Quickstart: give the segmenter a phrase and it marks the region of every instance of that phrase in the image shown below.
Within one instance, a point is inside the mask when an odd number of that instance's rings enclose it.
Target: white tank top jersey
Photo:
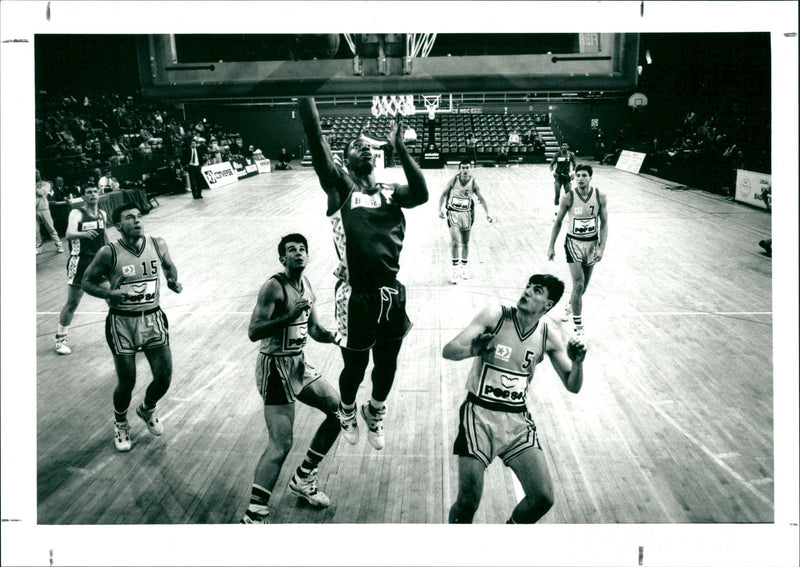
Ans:
[[[299,289],[293,285],[282,272],[271,276],[282,285],[285,299],[285,303],[276,305],[273,317],[278,317],[290,311],[299,298],[306,298],[309,303],[309,309],[304,310],[278,334],[261,340],[260,353],[278,356],[295,355],[301,353],[307,341],[308,335],[308,325],[311,309],[315,301],[315,297],[309,282],[305,276],[301,276]]]
[[[600,205],[598,197],[598,191],[596,187],[591,187],[585,200],[576,189],[572,191],[572,203],[568,210],[568,222],[567,235],[573,238],[581,240],[593,240],[597,239],[598,233],[598,218]]]
[[[540,320],[524,334],[517,319],[517,308],[502,306],[503,313],[496,326],[492,331],[495,335],[490,344],[494,349],[492,353],[476,357],[467,381],[467,390],[481,400],[501,411],[519,411],[525,408],[527,389],[533,377],[536,365],[543,360],[547,339],[548,327],[546,321]]]
[[[121,300],[116,304],[111,306],[118,310],[134,312],[150,310],[159,306],[160,279],[159,274],[162,269],[163,257],[154,238],[146,235],[142,240],[141,249],[137,251],[132,248],[121,239],[109,244],[112,254],[112,272],[109,279],[111,289],[120,289],[131,293],[132,297]]]
[[[461,184],[460,175],[457,175],[452,182],[449,192],[446,207],[451,210],[462,211],[468,211],[472,209],[473,205],[472,195],[473,195],[474,178],[470,177],[465,184]]]

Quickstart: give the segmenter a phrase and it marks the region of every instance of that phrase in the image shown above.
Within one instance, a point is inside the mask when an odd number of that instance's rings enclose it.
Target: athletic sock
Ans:
[[[157,404],[158,403],[149,403],[146,399],[142,401],[141,407],[145,412],[149,412],[154,410]]]
[[[323,459],[326,456],[317,452],[310,448],[309,448],[303,462],[296,471],[297,476],[301,478],[307,478],[312,471],[317,468],[319,464]]]
[[[573,315],[573,321],[576,328],[584,326],[582,324],[582,316],[580,315]]]
[[[255,483],[254,482],[251,489],[250,506],[251,508],[257,506],[265,506],[267,505],[271,495],[271,491],[267,490],[261,486]]]
[[[356,405],[354,401],[352,404],[345,404],[342,402],[340,402],[340,408],[344,413],[349,414],[355,411]]]
[[[462,266],[466,266],[468,262],[468,259],[463,259],[463,257],[460,261],[460,262]]]
[[[459,259],[452,259],[452,266],[457,267],[459,265],[460,261]]]
[[[372,397],[371,396],[369,403],[369,408],[374,415],[385,407],[385,401],[379,401]]]
[[[128,410],[126,409],[121,412],[119,412],[115,409],[114,408],[114,413],[115,421],[119,423],[126,422],[127,420],[127,412]]]
[[[56,335],[59,336],[66,336],[68,333],[69,325],[65,326],[63,326],[59,324],[58,329]]]

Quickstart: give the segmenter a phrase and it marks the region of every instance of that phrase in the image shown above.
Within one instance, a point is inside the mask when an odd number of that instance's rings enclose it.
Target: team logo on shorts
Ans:
[[[135,267],[132,265],[126,265],[122,267],[122,270],[123,276],[128,276],[128,277],[136,275],[135,274]]]
[[[499,344],[495,346],[494,357],[507,361],[510,359],[512,350],[510,347],[503,345]]]

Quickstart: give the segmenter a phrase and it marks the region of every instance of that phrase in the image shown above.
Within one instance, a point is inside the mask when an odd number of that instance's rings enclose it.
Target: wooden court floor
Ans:
[[[774,468],[771,262],[756,244],[771,232],[769,214],[699,191],[676,190],[669,182],[595,165],[594,183],[609,196],[609,243],[583,300],[588,349],[583,390],[576,397],[565,390],[547,360],[538,367],[528,398],[555,484],[555,504],[542,523],[770,523],[774,516]],[[114,449],[111,398],[116,376],[104,335],[105,302],[86,295],[70,327],[71,356],[58,356],[52,348],[58,313],[66,297],[65,258],[47,247],[37,259],[37,504],[39,524],[223,524],[237,522],[246,508],[255,464],[268,439],[254,377],[257,346],[247,339],[247,326],[260,284],[279,269],[277,242],[287,232],[304,232],[310,243],[311,263],[306,273],[314,285],[322,323],[332,328],[335,255],[322,192],[310,167],[262,175],[207,192],[196,202],[189,194],[160,198],[161,205],[144,218],[145,232],[165,238],[185,289],[179,296],[165,289],[161,301],[169,318],[174,368],[172,387],[159,406],[166,433],[155,439],[131,410],[133,450],[121,455]],[[457,491],[457,462],[451,453],[469,362],[452,363],[441,358],[441,348],[489,301],[515,302],[531,273],[548,271],[570,282],[560,237],[555,262],[547,262],[546,251],[554,213],[551,179],[546,165],[476,169],[475,176],[498,223],[488,225],[479,207],[471,244],[471,281],[449,284],[449,234],[437,214],[439,195],[453,170],[425,170],[431,201],[407,213],[407,233],[399,277],[408,288],[408,312],[415,324],[400,353],[398,376],[388,402],[385,451],[374,452],[363,437],[354,447],[339,439],[318,471],[321,487],[333,501],[329,509],[315,511],[287,492],[287,484],[322,416],[298,404],[293,448],[272,495],[273,523],[444,523]],[[512,473],[496,461],[489,467],[477,523],[504,523],[521,494]],[[335,347],[309,342],[307,358],[336,387],[342,363]],[[139,354],[134,404],[140,401],[150,377],[146,359]],[[562,300],[553,311],[554,324],[566,334]],[[401,168],[379,172],[379,181],[401,180]],[[370,396],[368,376],[359,392],[359,402]]]

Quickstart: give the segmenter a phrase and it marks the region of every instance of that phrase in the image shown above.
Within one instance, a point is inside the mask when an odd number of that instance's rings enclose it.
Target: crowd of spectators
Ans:
[[[98,183],[103,175],[98,175],[92,170],[156,159],[161,164],[176,168],[181,168],[181,154],[192,139],[207,149],[207,163],[216,163],[243,155],[236,141],[238,134],[229,133],[223,128],[204,119],[195,122],[185,119],[181,110],[168,103],[150,103],[116,93],[62,93],[39,91],[36,98],[36,166],[50,179],[60,178],[69,191],[90,182]]]

